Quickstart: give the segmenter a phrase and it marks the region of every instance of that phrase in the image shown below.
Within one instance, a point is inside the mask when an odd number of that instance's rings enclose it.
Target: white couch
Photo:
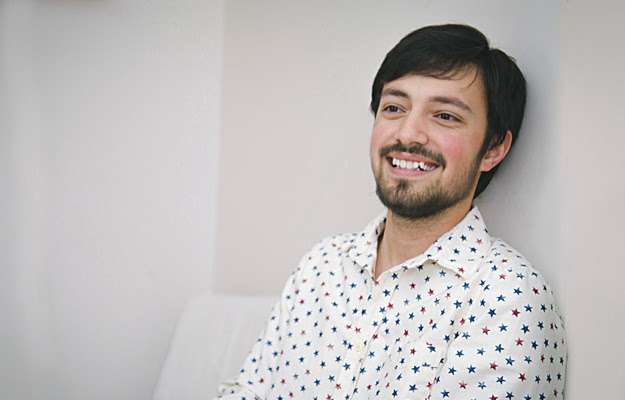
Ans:
[[[217,388],[220,382],[237,374],[246,356],[257,338],[272,307],[277,300],[277,297],[215,295],[207,293],[190,301],[178,322],[170,348],[154,393],[153,400],[186,400],[213,399],[217,394]]]

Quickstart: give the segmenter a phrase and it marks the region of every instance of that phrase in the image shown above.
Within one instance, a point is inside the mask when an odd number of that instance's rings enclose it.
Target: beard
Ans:
[[[469,168],[467,168],[449,184],[445,185],[440,178],[424,187],[415,187],[423,184],[416,184],[407,179],[396,179],[395,185],[383,176],[383,166],[386,161],[385,155],[397,150],[397,144],[384,149],[380,153],[381,162],[378,170],[375,174],[376,186],[376,193],[382,204],[396,215],[411,220],[423,219],[435,216],[473,195],[476,182],[479,176],[479,169],[481,157],[477,157]],[[421,154],[438,161],[440,168],[444,169],[446,165],[444,158],[440,155],[432,154],[422,148],[409,148],[404,150],[413,154]]]

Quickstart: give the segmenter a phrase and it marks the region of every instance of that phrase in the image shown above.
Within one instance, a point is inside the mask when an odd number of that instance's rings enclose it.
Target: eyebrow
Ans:
[[[472,111],[468,105],[459,99],[455,97],[443,96],[433,96],[428,99],[428,101],[434,103],[447,104],[452,105],[472,113]],[[409,99],[410,97],[407,93],[402,90],[393,88],[388,88],[382,91],[381,97],[386,96],[394,96]]]
[[[405,98],[409,99],[409,95],[405,92],[401,90],[392,88],[386,88],[388,89],[384,89],[381,95],[381,97],[386,96],[393,96]]]
[[[472,113],[472,111],[468,105],[459,99],[454,97],[440,96],[435,96],[428,99],[431,102],[439,103],[444,104],[449,104]]]

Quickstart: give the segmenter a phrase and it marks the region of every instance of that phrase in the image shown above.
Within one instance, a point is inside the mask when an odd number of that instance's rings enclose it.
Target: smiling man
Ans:
[[[375,116],[371,142],[371,161],[379,198],[388,210],[373,221],[361,233],[340,235],[324,239],[306,254],[288,282],[259,339],[237,378],[221,386],[222,399],[358,399],[381,398],[440,399],[542,399],[563,397],[566,350],[563,322],[557,312],[550,287],[537,270],[519,253],[499,239],[490,236],[473,199],[484,190],[519,134],[526,98],[525,79],[513,60],[500,50],[490,48],[487,40],[478,30],[461,24],[424,27],[406,36],[387,55],[373,82],[371,109]]]

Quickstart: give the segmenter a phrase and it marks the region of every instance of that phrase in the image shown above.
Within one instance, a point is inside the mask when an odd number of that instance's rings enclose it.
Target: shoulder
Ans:
[[[326,237],[316,243],[302,258],[301,263],[304,264],[310,261],[317,261],[323,259],[327,259],[331,257],[335,257],[347,252],[353,245],[359,234],[353,233],[346,233],[344,234],[334,235]]]
[[[297,267],[292,274],[292,278],[299,279],[309,277],[311,273],[317,273],[321,270],[327,269],[337,265],[342,258],[352,247],[359,234],[355,233],[346,233],[325,237],[312,246],[302,257]]]
[[[562,327],[561,317],[555,302],[553,290],[551,286],[537,268],[519,252],[500,239],[495,238],[476,275],[476,283],[481,286],[484,300],[492,305],[505,308],[510,307],[513,314],[517,315],[517,311],[530,314],[534,311],[540,311],[540,314],[548,314]]]
[[[502,240],[498,238],[493,238],[492,244],[481,265],[481,274],[492,282],[502,287],[517,285],[523,283],[523,286],[532,285],[538,285],[542,288],[548,289],[551,294],[551,287],[540,272],[525,256]]]
[[[337,276],[340,268],[343,257],[351,248],[353,243],[359,234],[348,233],[325,237],[312,246],[302,257],[298,265],[291,273],[283,292],[287,299],[292,297],[303,291],[307,291],[311,292],[317,289],[315,285],[329,276]]]

